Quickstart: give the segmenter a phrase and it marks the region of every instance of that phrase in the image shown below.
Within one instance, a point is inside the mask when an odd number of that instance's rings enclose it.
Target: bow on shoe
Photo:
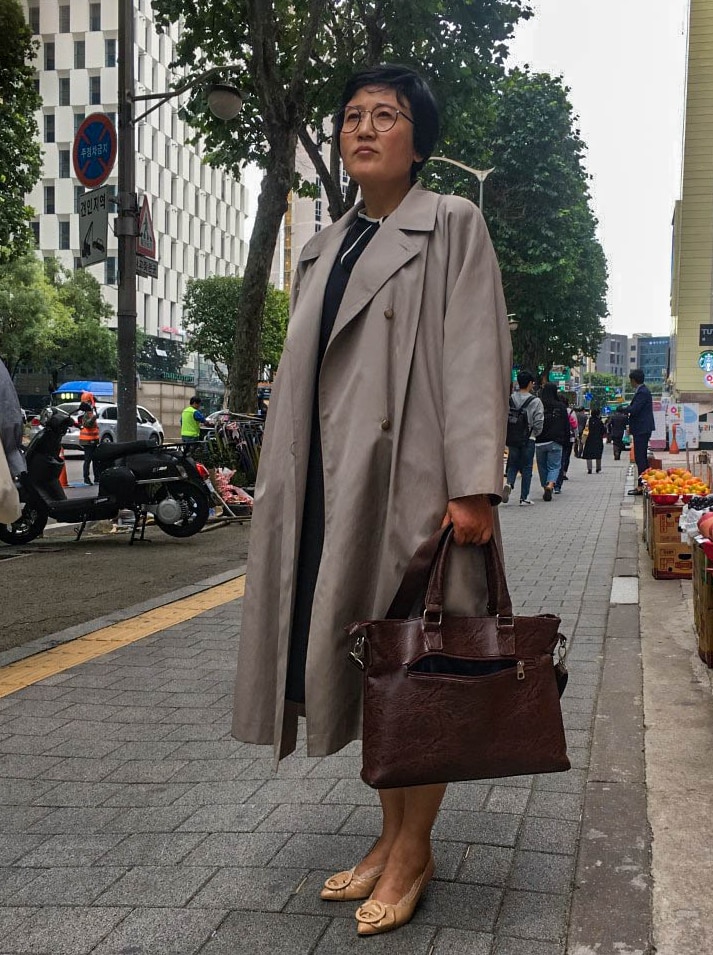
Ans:
[[[395,919],[394,906],[374,899],[370,899],[364,905],[360,906],[356,913],[356,917],[357,921],[383,928],[392,925]]]

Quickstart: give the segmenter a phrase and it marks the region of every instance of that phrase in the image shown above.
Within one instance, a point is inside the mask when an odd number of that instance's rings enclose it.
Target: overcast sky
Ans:
[[[681,151],[684,102],[687,0],[530,0],[536,16],[518,28],[508,65],[529,63],[533,70],[562,75],[571,90],[570,97],[579,119],[582,136],[588,147],[587,165],[592,177],[593,208],[600,224],[599,236],[609,263],[609,331],[620,333],[649,332],[666,336],[670,329],[671,220],[674,202],[680,195]]]

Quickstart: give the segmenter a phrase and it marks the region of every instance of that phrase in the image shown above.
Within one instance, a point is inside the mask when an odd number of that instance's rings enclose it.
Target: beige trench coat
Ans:
[[[350,641],[343,628],[354,620],[384,617],[416,546],[440,525],[449,499],[483,493],[499,499],[503,485],[503,454],[511,365],[511,343],[498,266],[481,213],[465,199],[434,194],[416,184],[372,239],[353,269],[322,365],[318,384],[324,472],[325,534],[321,565],[315,590],[306,669],[307,753],[318,756],[336,751],[361,734],[361,674],[348,660]],[[304,499],[320,321],[325,285],[342,240],[359,208],[306,243],[298,265],[289,330],[270,405],[255,497],[234,706],[233,735],[245,741],[274,745],[277,757],[294,750],[297,714],[284,695],[302,508]],[[450,569],[448,609],[461,613],[484,612],[484,573],[478,548],[458,548]]]

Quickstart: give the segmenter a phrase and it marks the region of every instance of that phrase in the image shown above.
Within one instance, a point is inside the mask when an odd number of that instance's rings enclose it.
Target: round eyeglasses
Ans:
[[[414,126],[414,120],[399,109],[386,105],[380,105],[371,110],[358,107],[348,107],[342,111],[343,120],[341,132],[346,133],[354,133],[361,124],[363,114],[369,114],[372,127],[376,132],[388,132],[394,127],[400,115]]]

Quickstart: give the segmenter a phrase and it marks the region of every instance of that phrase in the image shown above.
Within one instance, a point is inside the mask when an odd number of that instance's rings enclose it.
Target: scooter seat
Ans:
[[[102,463],[107,463],[128,455],[133,454],[156,450],[156,445],[150,441],[146,440],[139,440],[132,442],[100,444],[96,449],[94,455],[94,461]]]

